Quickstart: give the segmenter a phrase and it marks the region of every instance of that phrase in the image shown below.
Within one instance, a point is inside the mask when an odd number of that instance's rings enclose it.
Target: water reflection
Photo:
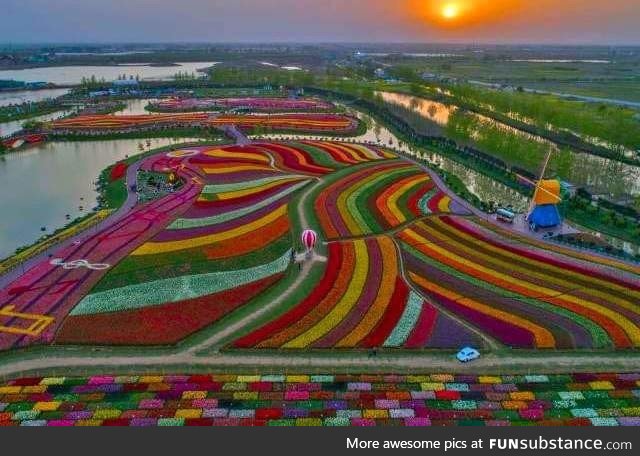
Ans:
[[[15,104],[21,104],[30,102],[34,102],[57,98],[68,93],[70,89],[45,89],[41,90],[17,91],[4,91],[0,92],[0,107]]]
[[[516,134],[522,138],[548,146],[555,153],[552,159],[555,164],[562,161],[561,154],[567,154],[567,166],[557,166],[559,177],[581,187],[586,187],[594,193],[603,195],[615,200],[625,199],[640,194],[640,167],[625,164],[617,161],[564,148],[562,153],[556,144],[541,137],[524,132],[490,118],[476,114],[471,114],[479,120],[506,132]],[[421,134],[434,135],[444,135],[444,128],[448,125],[452,115],[459,107],[409,95],[387,92],[377,92],[384,102],[394,105],[399,106],[416,114],[418,119],[405,118]]]
[[[123,75],[137,77],[141,79],[171,79],[178,73],[196,74],[198,70],[210,67],[216,64],[211,62],[188,62],[186,63],[178,63],[174,66],[152,66],[145,64],[115,65],[107,66],[79,66],[47,67],[16,70],[8,70],[0,71],[0,80],[14,80],[28,82],[45,82],[62,85],[73,84],[80,84],[83,78],[89,78],[93,76],[99,80],[103,78],[107,81],[112,81]]]
[[[0,123],[0,137],[4,137],[9,136],[21,130],[24,123],[30,121],[40,121],[42,122],[54,120],[68,115],[72,111],[60,111],[44,115],[16,121]]]
[[[42,234],[40,227],[47,227],[47,233],[67,224],[66,214],[69,214],[72,219],[85,214],[97,204],[97,194],[94,183],[102,170],[109,165],[130,155],[139,153],[138,146],[141,140],[124,140],[69,142],[55,142],[42,144],[25,150],[8,154],[0,159],[0,181],[5,191],[0,192],[0,206],[4,215],[0,218],[0,258],[8,256],[18,247],[35,242]],[[150,139],[152,148],[189,141],[189,139]],[[84,210],[78,209],[81,204]]]

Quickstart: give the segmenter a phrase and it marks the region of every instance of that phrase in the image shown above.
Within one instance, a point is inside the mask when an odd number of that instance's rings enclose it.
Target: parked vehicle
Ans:
[[[497,220],[502,222],[507,223],[513,224],[515,220],[516,214],[506,209],[501,208],[497,210]]]
[[[469,347],[465,347],[457,353],[456,357],[460,362],[465,363],[473,361],[480,358],[480,352],[473,348]]]

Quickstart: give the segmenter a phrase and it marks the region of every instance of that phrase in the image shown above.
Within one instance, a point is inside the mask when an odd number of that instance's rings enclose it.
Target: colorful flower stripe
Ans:
[[[417,322],[421,314],[423,303],[423,298],[413,292],[411,292],[405,309],[397,325],[387,339],[384,344],[385,347],[399,347],[404,345],[410,334]]]
[[[417,200],[435,186],[428,176],[424,175],[418,175],[409,177],[397,181],[377,197],[375,205],[379,210],[386,221],[387,226],[393,227],[398,226],[413,218],[423,215],[418,211]],[[400,199],[409,196],[406,207],[398,203]]]
[[[192,276],[185,276],[112,289],[88,295],[74,308],[70,315],[85,315],[137,309],[149,306],[177,302],[197,298],[231,289],[283,272],[289,265],[291,253],[289,250],[280,258],[270,263],[239,271],[233,271],[217,272]]]
[[[316,132],[349,133],[356,130],[358,123],[357,119],[343,115],[333,114],[317,114],[243,115],[230,115],[210,116],[206,113],[178,113],[175,114],[119,115],[101,115],[79,116],[50,122],[49,127],[54,130],[116,130],[173,125],[181,127],[189,126],[206,127],[222,127],[233,125],[243,128],[252,128],[258,126],[276,129]]]
[[[436,188],[434,188],[422,197],[418,204],[423,214],[445,214],[453,212],[451,207],[452,199],[443,192]]]
[[[428,219],[399,234],[401,239],[429,259],[450,268],[449,279],[441,266],[443,277],[436,289],[430,281],[417,281],[422,288],[443,300],[456,301],[456,305],[467,304],[486,316],[499,317],[505,322],[513,323],[518,319],[525,318],[530,323],[519,325],[523,328],[548,327],[554,334],[563,333],[561,345],[572,344],[591,346],[600,346],[603,342],[602,334],[596,335],[592,328],[594,324],[606,332],[616,347],[638,346],[640,316],[631,299],[634,290],[626,290],[616,283],[607,282],[589,275],[584,275],[568,265],[562,267],[552,258],[545,262],[537,252],[528,250],[524,253],[517,248],[487,238],[472,227],[469,222],[448,217]],[[564,318],[571,316],[592,333],[592,337],[565,333],[571,327]],[[530,306],[525,310],[519,303],[523,297],[539,309],[535,310]],[[489,296],[497,291],[507,298],[497,299]],[[424,278],[420,271],[414,269],[414,276]],[[456,293],[461,287],[470,289],[462,294]],[[535,346],[540,347],[542,340],[534,338]],[[529,342],[526,337],[522,343],[528,347]],[[494,332],[492,336],[500,339],[501,335]],[[429,274],[433,276],[434,272],[429,266]],[[514,339],[509,344],[519,345]],[[545,347],[550,340],[545,337]]]
[[[307,185],[308,181],[302,181],[291,185],[287,185],[280,191],[261,200],[254,200],[253,197],[249,203],[242,207],[228,211],[224,211],[224,206],[215,214],[207,217],[191,218],[180,218],[173,222],[168,228],[176,230],[201,227],[219,224],[240,218],[255,212],[279,201],[287,197]]]
[[[316,176],[324,175],[332,172],[334,169],[329,167],[318,165],[313,156],[305,150],[293,145],[288,145],[272,143],[259,144],[263,151],[274,158],[276,168],[289,173],[301,173]]]
[[[127,345],[173,345],[194,333],[214,323],[260,294],[282,278],[283,274],[279,273],[231,289],[197,298],[125,311],[85,315],[73,315],[68,317],[56,335],[56,344]]]
[[[211,149],[206,151],[203,155],[220,159],[230,159],[234,161],[241,161],[243,160],[260,163],[269,163],[269,157],[264,154],[258,149],[250,146],[249,147],[227,146],[229,147]]]
[[[532,249],[524,249],[510,243],[508,247],[519,255],[541,264],[545,263],[550,264],[558,268],[558,270],[569,270],[589,277],[589,281],[595,280],[599,285],[615,290],[618,290],[635,298],[640,300],[640,281],[626,278],[611,274],[606,274],[601,271],[563,260],[559,257],[551,254],[547,254],[544,250]],[[447,217],[442,220],[449,224],[455,224],[458,229],[475,236],[481,236],[488,242],[498,247],[503,247],[504,243],[484,236],[475,228],[471,225],[466,224],[462,221]]]
[[[635,339],[637,344],[637,334],[640,321],[636,306],[628,299],[632,292],[628,294],[623,290],[616,290],[616,284],[603,283],[602,286],[610,289],[601,291],[592,284],[598,280],[591,276],[584,276],[562,268],[558,268],[553,265],[554,260],[550,259],[547,264],[528,261],[529,255],[536,252],[524,252],[522,264],[517,255],[511,254],[509,245],[502,249],[496,249],[490,240],[487,248],[483,242],[478,243],[476,237],[470,238],[478,252],[488,252],[479,260],[498,266],[503,265],[503,272],[510,273],[524,282],[532,282],[534,287],[540,282],[531,280],[538,279],[550,288],[534,288],[538,292],[543,291],[552,296],[558,295],[558,291],[548,291],[552,288],[563,291],[562,298],[558,301],[593,310],[606,317],[603,324],[615,338],[617,342],[626,346]],[[469,234],[464,230],[455,232],[455,236],[464,240]],[[442,229],[446,230],[446,225],[441,223]],[[624,330],[625,334],[617,328]]]
[[[317,99],[263,98],[250,97],[248,98],[173,98],[160,101],[152,105],[154,108],[163,111],[176,111],[212,110],[223,108],[244,108],[254,110],[297,111],[311,111],[330,110],[335,107],[332,103]]]
[[[249,334],[237,340],[233,343],[234,347],[241,348],[250,348],[256,346],[263,346],[264,342],[277,333],[282,332],[298,322],[308,314],[314,310],[327,294],[331,292],[333,287],[340,276],[342,281],[350,271],[346,270],[343,256],[350,253],[350,249],[344,249],[339,243],[333,243],[328,245],[328,263],[321,281],[317,285],[307,296],[289,311]],[[346,265],[351,266],[354,261],[349,261]],[[277,346],[281,344],[272,344]]]
[[[255,232],[259,230],[270,223],[287,214],[287,205],[282,205],[276,210],[259,219],[248,224],[239,226],[233,230],[193,238],[169,242],[148,242],[134,251],[131,255],[152,255],[162,253],[167,253],[210,245],[219,242],[225,241],[242,236],[248,233]]]
[[[269,190],[275,188],[286,188],[288,184],[300,182],[303,178],[297,177],[279,177],[264,179],[263,182],[256,181],[254,182],[247,182],[245,187],[234,190],[223,190],[223,186],[218,185],[212,186],[205,186],[198,201],[225,201],[238,199],[248,197],[252,198]]]
[[[448,290],[414,273],[410,273],[409,278],[430,296],[434,296],[438,302],[444,303],[448,307],[473,320],[482,326],[482,322],[488,320],[492,322],[492,326],[503,328],[502,342],[512,345],[520,344],[524,346],[540,348],[555,348],[555,339],[552,333],[543,327],[509,313],[501,311],[495,308]]]
[[[320,150],[330,156],[335,162],[343,164],[354,164],[377,160],[398,158],[393,154],[387,151],[370,146],[366,146],[354,144],[343,144],[327,142],[311,141],[301,141],[300,143]]]
[[[373,285],[366,283],[369,270],[369,255],[367,246],[364,240],[354,241],[355,258],[354,271],[350,278],[349,284],[340,300],[336,302],[332,309],[310,328],[299,336],[284,344],[283,348],[303,348],[312,344],[321,337],[327,333],[343,320],[356,303],[360,295],[367,285]]]
[[[591,347],[596,348],[612,348],[613,345],[609,336],[601,327],[580,315],[563,308],[535,299],[526,297],[503,289],[499,287],[477,279],[426,256],[407,244],[403,244],[403,250],[404,262],[408,271],[414,271],[419,275],[431,277],[442,284],[446,284],[451,289],[473,294],[479,299],[481,295],[486,301],[505,309],[510,309],[523,315],[533,315],[533,319],[537,321],[544,321],[555,336],[557,348]]]
[[[295,323],[283,328],[278,332],[271,334],[269,339],[257,345],[257,348],[278,348],[305,332],[331,311],[345,294],[356,268],[355,245],[351,243],[340,247],[341,252],[340,256],[341,260],[338,272],[332,283],[321,283],[319,288],[322,293],[313,291],[310,296],[317,304],[301,316]],[[310,303],[303,301],[299,309],[295,308],[286,314],[300,314],[302,309],[306,309]],[[291,319],[286,316],[279,321]],[[328,267],[331,267],[331,259]]]
[[[483,266],[484,262],[475,263],[468,257],[473,257],[473,250],[469,249],[464,252],[464,257],[459,256],[463,253],[453,255],[451,248],[445,249],[433,243],[427,244],[427,239],[410,230],[401,234],[401,238],[427,256],[456,270],[483,281],[491,283],[498,287],[532,298],[536,298],[565,308],[571,311],[578,312],[606,328],[613,337],[617,344],[625,344],[627,340],[625,336],[615,325],[614,320],[603,319],[599,314],[586,314],[581,307],[575,306],[556,296],[561,294],[535,285],[527,286],[522,282],[510,277],[509,273],[492,273],[489,269]],[[503,317],[501,325],[510,325],[509,310],[493,312],[491,309],[497,304],[497,300],[490,297],[481,298],[487,305],[480,305],[477,300],[471,300],[470,306],[476,310],[482,307],[481,313],[492,319],[496,318],[496,312]],[[530,347],[533,339],[525,338],[518,342],[516,338],[511,338],[508,343],[514,346],[523,346]],[[507,330],[503,328],[497,332],[505,334],[491,334],[497,338],[515,336],[516,330]],[[467,296],[479,297],[480,290],[473,288],[466,292]],[[439,281],[444,286],[448,286],[453,293],[460,285],[454,287],[451,281]],[[547,320],[540,318],[537,323],[545,324]],[[446,294],[440,294],[441,299],[449,299]]]
[[[213,244],[203,248],[203,252],[208,260],[217,260],[237,257],[261,250],[289,233],[290,226],[288,217],[284,216],[261,228],[258,236],[253,231],[242,236]]]
[[[171,124],[188,125],[205,125],[209,116],[205,114],[198,113],[188,114],[163,114],[141,115],[102,115],[80,116],[57,120],[50,122],[50,128],[57,130],[89,130],[112,129],[128,129],[132,128]]]
[[[421,348],[437,344],[443,347],[451,347],[462,341],[476,344],[479,340],[460,325],[445,317],[415,294],[410,292],[400,275],[397,249],[392,239],[387,236],[347,242],[329,243],[329,263],[323,277],[313,291],[301,302],[279,317],[233,343],[234,348],[276,348],[301,349],[309,347],[318,348],[351,348],[402,347],[410,342],[412,348]],[[457,340],[447,340],[441,335],[453,332]]]
[[[422,375],[231,375],[226,374],[99,376],[81,378],[65,377],[36,377],[16,379],[0,387],[0,426],[337,426],[445,426],[468,425],[497,426],[524,425],[553,426],[640,426],[640,373],[623,374],[519,375],[489,376],[440,374]]]
[[[269,128],[289,130],[312,131],[323,131],[337,133],[348,133],[356,130],[358,124],[358,120],[354,118],[342,115],[332,114],[284,114],[268,115],[257,114],[253,115],[222,115],[209,119],[208,125],[217,127],[229,125],[235,125],[242,128],[252,128],[258,126]]]
[[[239,164],[235,166],[228,166],[228,164],[217,164],[215,165],[202,166],[201,168],[204,173],[209,175],[234,174],[239,172],[254,171],[271,171],[274,169],[270,166],[265,165],[243,164]]]
[[[398,162],[388,162],[380,165],[364,167],[355,167],[351,173],[341,175],[322,190],[316,199],[315,208],[321,226],[327,238],[332,239],[343,237],[382,233],[425,214],[421,212],[420,203],[430,191],[436,191],[428,175],[414,165]]]
[[[640,267],[632,264],[614,259],[575,250],[557,245],[551,244],[526,236],[521,235],[517,233],[509,232],[493,224],[483,220],[478,220],[476,223],[485,229],[493,232],[502,237],[509,237],[523,244],[532,246],[546,250],[552,251],[558,254],[568,257],[586,261],[586,262],[605,266],[624,271],[640,276]]]
[[[204,194],[215,194],[225,192],[231,192],[246,189],[259,187],[276,182],[288,181],[301,176],[278,175],[253,180],[240,182],[221,184],[212,184],[204,186],[202,192]]]
[[[556,274],[560,274],[578,282],[588,289],[589,295],[602,298],[623,308],[632,311],[636,310],[635,302],[640,298],[639,284],[622,280],[612,281],[604,279],[602,275],[592,273],[568,263],[563,262],[553,256],[540,254],[535,251],[522,249],[516,246],[509,245],[483,236],[473,226],[463,222],[462,223],[449,217],[443,217],[441,225],[445,230],[448,226],[452,227],[460,238],[475,242],[480,241],[487,251],[500,254],[508,261],[517,261],[523,257],[537,269],[542,269],[549,272],[552,282],[557,282],[567,286],[573,286],[572,282],[561,281],[555,278]],[[600,290],[599,287],[606,288],[606,292]]]

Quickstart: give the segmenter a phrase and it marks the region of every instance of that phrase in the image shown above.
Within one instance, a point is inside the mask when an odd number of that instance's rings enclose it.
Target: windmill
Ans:
[[[536,231],[540,228],[546,229],[557,227],[562,223],[557,206],[561,201],[560,190],[560,182],[556,179],[543,179],[551,157],[552,150],[549,150],[545,158],[540,176],[538,180],[535,184],[535,191],[530,203],[529,209],[527,212],[527,220],[532,231]]]

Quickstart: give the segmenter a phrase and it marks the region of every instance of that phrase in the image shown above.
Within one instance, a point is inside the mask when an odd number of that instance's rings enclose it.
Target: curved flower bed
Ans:
[[[347,134],[355,131],[358,126],[358,120],[347,116],[335,114],[281,114],[267,115],[263,114],[247,115],[223,115],[215,116],[204,113],[183,113],[169,114],[161,113],[159,114],[133,115],[97,115],[79,116],[57,120],[48,123],[48,128],[54,131],[89,131],[130,130],[138,128],[170,127],[217,127],[236,126],[240,128],[247,128],[262,127],[276,130]]]
[[[386,236],[350,242],[336,242],[329,245],[329,261],[324,275],[315,288],[299,303],[284,314],[233,343],[234,348],[277,348],[294,349],[317,348],[364,348],[387,347],[391,348],[456,347],[459,343],[478,344],[478,340],[464,328],[440,313],[432,306],[410,290],[399,274],[397,253],[393,240]],[[455,339],[448,336],[455,333]]]
[[[608,276],[593,270],[588,270],[547,253],[526,248],[488,236],[467,220],[444,216],[424,220],[399,233],[398,238],[402,241],[406,267],[410,280],[435,302],[447,308],[506,345],[519,348],[627,348],[640,346],[640,311],[637,307],[640,291],[639,283]]]
[[[354,118],[343,115],[335,114],[275,114],[271,115],[259,114],[253,115],[222,115],[209,119],[208,125],[218,127],[222,127],[232,125],[242,128],[248,129],[256,127],[260,127],[278,130],[293,131],[338,133],[345,134],[356,131],[358,124],[358,120]]]
[[[154,126],[178,125],[182,126],[191,125],[203,125],[207,122],[209,115],[200,113],[187,114],[163,114],[115,116],[117,115],[99,115],[79,116],[57,120],[50,122],[49,127],[54,130],[104,130],[115,129],[115,130]]]
[[[246,303],[279,280],[291,261],[291,246],[290,227],[287,213],[289,200],[309,182],[304,176],[284,175],[269,166],[270,158],[258,149],[231,147],[220,148],[196,147],[197,154],[186,158],[187,162],[164,155],[145,163],[144,168],[160,170],[179,169],[184,166],[200,171],[201,192],[198,198],[163,230],[132,252],[108,272],[91,292],[73,310],[58,335],[57,343],[146,344],[174,343],[219,319]],[[269,173],[237,167],[255,164],[268,167]],[[223,175],[207,173],[207,168],[215,165],[228,170]],[[161,315],[176,317],[172,321]]]
[[[389,161],[373,166],[355,167],[337,177],[319,193],[315,203],[315,209],[321,226],[327,238],[332,239],[348,236],[382,233],[412,220],[431,213],[449,213],[451,200],[439,190],[424,171],[417,167],[407,163],[398,161]]]
[[[152,106],[156,110],[168,112],[191,111],[201,110],[236,109],[241,108],[246,109],[268,111],[328,111],[335,107],[332,103],[317,99],[312,99],[304,98],[300,99],[284,98],[268,98],[249,97],[245,98],[175,98],[159,101]]]

